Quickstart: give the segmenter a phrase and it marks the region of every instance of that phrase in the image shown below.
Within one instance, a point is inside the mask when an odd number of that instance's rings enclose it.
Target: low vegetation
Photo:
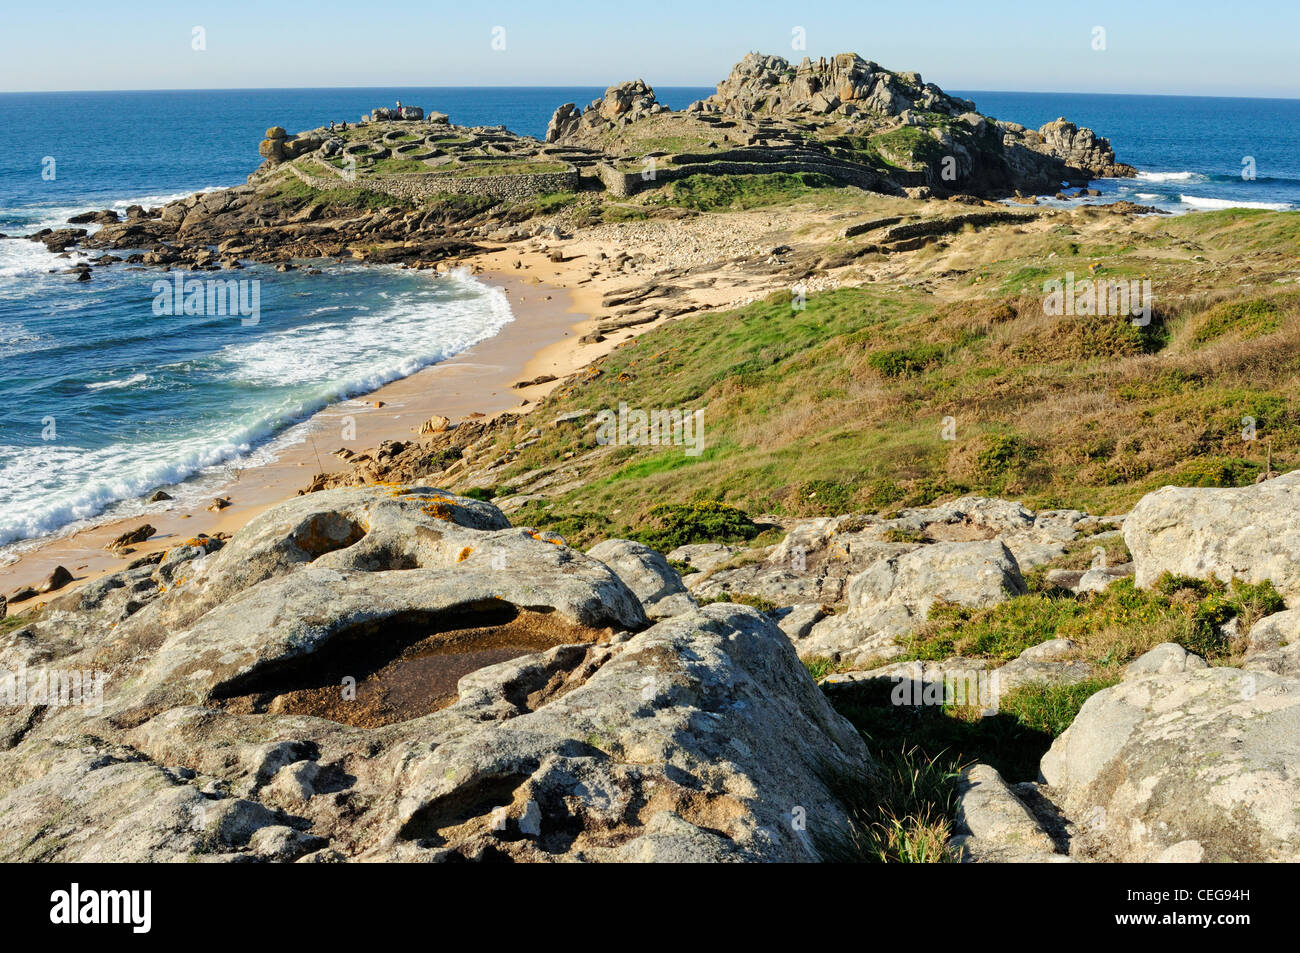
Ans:
[[[1009,661],[1030,647],[1053,638],[1068,638],[1078,643],[1081,656],[1103,667],[1120,667],[1162,642],[1174,642],[1215,662],[1229,659],[1242,648],[1220,630],[1234,618],[1243,634],[1259,617],[1283,609],[1283,601],[1271,583],[1251,584],[1236,580],[1230,584],[1166,575],[1151,589],[1136,589],[1131,577],[1115,581],[1102,592],[1076,595],[1066,590],[1049,590],[1015,598],[986,609],[935,607],[926,623],[908,639],[908,659],[941,660],[955,655]]]
[[[696,174],[670,183],[657,198],[658,202],[704,212],[742,210],[778,204],[805,196],[819,189],[835,188],[839,184],[828,176],[815,173],[769,173],[765,174],[723,176]]]
[[[1300,414],[1291,398],[1300,372],[1300,302],[1294,292],[1244,285],[1225,295],[1189,286],[1178,300],[1159,301],[1151,326],[1137,327],[1125,316],[1046,316],[1029,278],[1025,293],[1005,294],[1011,274],[1088,274],[1102,246],[1051,230],[1018,236],[1014,250],[983,234],[962,240],[963,256],[988,256],[989,262],[967,269],[975,287],[954,301],[902,287],[866,285],[811,294],[799,312],[784,293],[731,311],[688,316],[621,346],[597,365],[601,373],[557,391],[547,402],[546,413],[618,405],[704,409],[704,452],[690,457],[679,447],[629,447],[601,457],[587,486],[538,506],[550,521],[570,519],[575,511],[608,513],[608,532],[627,536],[659,502],[719,501],[752,513],[807,515],[892,511],[976,492],[1019,499],[1032,508],[1075,507],[1095,513],[1121,512],[1161,485],[1234,486],[1252,484],[1272,456],[1273,470],[1291,469],[1300,459]],[[1254,242],[1238,217],[1214,213],[1142,226],[1160,232],[1148,241],[1169,254],[1130,265],[1128,245],[1112,244],[1098,275],[1154,273],[1162,288],[1184,280],[1187,249],[1212,240],[1243,256]],[[520,453],[506,479],[597,448],[594,429],[552,430]],[[1253,330],[1250,335],[1218,333],[1206,344],[1197,341],[1233,314]],[[1277,230],[1298,217],[1275,213],[1266,222]]]

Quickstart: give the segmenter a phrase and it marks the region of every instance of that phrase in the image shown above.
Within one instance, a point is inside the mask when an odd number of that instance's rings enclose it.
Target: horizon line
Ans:
[[[393,83],[381,85],[340,86],[259,86],[237,87],[162,87],[119,89],[15,90],[0,90],[0,96],[141,93],[232,92],[252,92],[354,90],[387,90],[404,88],[460,90],[555,90],[581,88],[588,89],[611,88],[598,85],[574,83],[555,85],[532,84],[490,85],[438,85],[420,86],[408,83]],[[1300,101],[1300,95],[1244,95],[1184,93],[1102,92],[1073,90],[978,89],[955,87],[943,87],[947,93],[977,94],[982,93],[1039,95],[1132,97],[1282,101]],[[699,85],[677,83],[652,86],[653,89],[701,89],[716,88],[717,82]]]

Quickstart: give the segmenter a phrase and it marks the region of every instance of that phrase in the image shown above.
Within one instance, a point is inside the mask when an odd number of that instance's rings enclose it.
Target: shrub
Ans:
[[[1234,487],[1250,485],[1264,468],[1263,464],[1253,461],[1228,457],[1202,457],[1193,460],[1180,469],[1173,479],[1175,485],[1195,487]]]
[[[685,504],[659,504],[650,509],[645,519],[643,528],[630,534],[632,538],[660,551],[665,552],[683,545],[702,542],[731,542],[748,541],[758,535],[758,528],[747,514],[733,506],[713,501],[702,501]]]
[[[978,454],[977,463],[981,474],[988,479],[994,479],[1026,465],[1037,455],[1037,450],[1021,436],[1011,434],[993,436],[984,449]]]
[[[922,372],[942,358],[944,349],[939,345],[927,344],[919,344],[911,347],[875,351],[868,356],[867,361],[870,366],[886,377],[895,378],[913,376]]]

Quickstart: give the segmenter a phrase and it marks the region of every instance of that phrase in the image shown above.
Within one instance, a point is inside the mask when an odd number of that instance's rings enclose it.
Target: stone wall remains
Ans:
[[[361,175],[351,182],[340,175],[318,176],[290,164],[286,167],[299,179],[313,188],[327,190],[356,188],[386,194],[399,199],[416,202],[441,194],[470,194],[502,199],[522,199],[540,194],[577,190],[579,186],[579,172],[573,168],[562,172],[510,175],[480,176],[457,176],[441,173],[381,175]]]

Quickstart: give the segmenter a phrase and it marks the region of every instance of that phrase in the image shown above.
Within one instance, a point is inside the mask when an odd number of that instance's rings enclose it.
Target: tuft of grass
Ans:
[[[1213,662],[1229,659],[1241,649],[1220,631],[1232,618],[1239,618],[1242,632],[1260,618],[1284,608],[1284,601],[1269,580],[1256,585],[1236,580],[1229,584],[1165,575],[1150,590],[1137,589],[1131,577],[1116,581],[1100,593],[1077,596],[1065,590],[1036,591],[981,610],[937,605],[927,622],[907,639],[907,659],[940,660],[958,655],[1010,661],[1028,648],[1054,638],[1069,638],[1080,644],[1081,655],[1104,666],[1121,666],[1159,643],[1173,641]]]
[[[779,607],[776,603],[764,597],[755,595],[741,593],[735,594],[724,591],[715,596],[704,600],[700,604],[732,603],[749,606],[765,613],[773,612]]]
[[[823,835],[816,840],[824,861],[847,863],[956,863],[957,857],[946,844],[951,837],[961,770],[954,758],[926,756],[917,746],[905,746],[878,755],[877,771],[869,777],[853,777],[842,771],[826,771],[827,786],[846,807],[850,822],[848,830]]]
[[[1013,689],[999,700],[1000,711],[1009,715],[1025,728],[1056,738],[1070,726],[1085,701],[1095,693],[1118,682],[1118,675],[1083,680],[1072,684],[1053,684],[1041,682],[1031,682]]]
[[[804,658],[802,661],[812,678],[817,681],[830,675],[852,670],[852,665],[845,661],[838,661],[825,656]]]

